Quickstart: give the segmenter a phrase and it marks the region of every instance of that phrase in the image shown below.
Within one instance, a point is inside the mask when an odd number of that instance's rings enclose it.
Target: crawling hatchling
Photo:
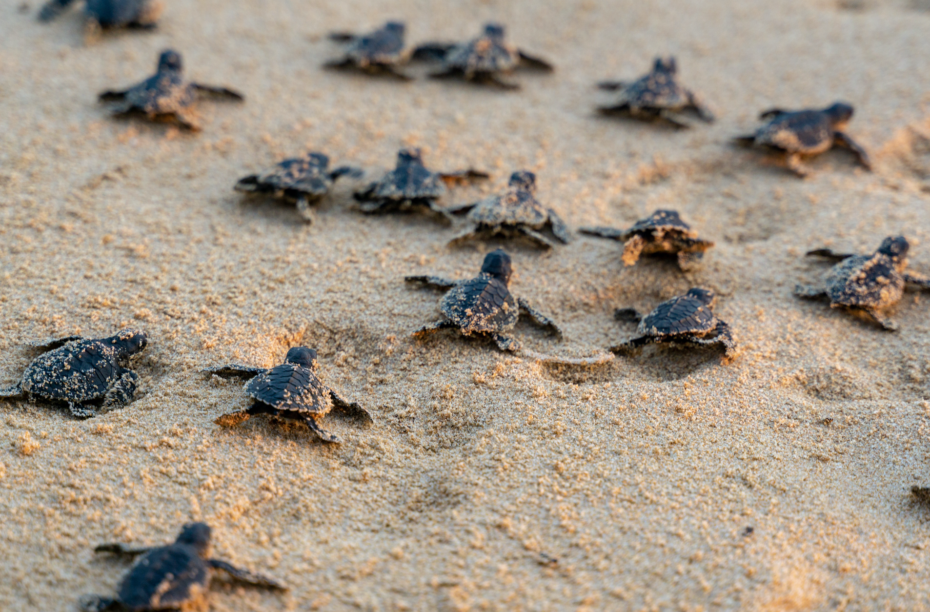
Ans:
[[[133,329],[125,329],[113,336],[99,339],[85,339],[79,336],[69,336],[31,344],[33,348],[40,349],[44,353],[32,361],[26,369],[19,383],[11,387],[0,389],[0,397],[11,398],[25,397],[31,400],[37,399],[49,402],[67,404],[72,415],[79,418],[89,418],[97,415],[98,410],[128,405],[134,397],[139,376],[128,367],[130,358],[144,350],[149,342],[144,331]]]
[[[697,232],[682,220],[678,212],[674,210],[657,210],[650,216],[637,222],[631,227],[624,230],[606,227],[580,228],[580,232],[591,235],[624,242],[624,250],[621,258],[626,266],[634,265],[642,255],[665,254],[676,255],[679,266],[682,270],[688,270],[703,258],[705,251],[714,246],[714,242],[698,238]]]
[[[525,299],[514,297],[508,289],[512,273],[512,264],[510,256],[502,250],[498,249],[486,255],[480,273],[475,278],[459,281],[432,276],[409,276],[404,279],[408,282],[416,282],[447,291],[439,304],[443,317],[440,321],[423,327],[413,334],[420,335],[444,329],[456,329],[464,336],[479,335],[490,336],[501,350],[515,352],[520,350],[521,345],[509,332],[514,328],[521,314],[527,314],[539,326],[548,328],[561,337],[561,331],[553,321],[536,310]]]
[[[431,171],[424,166],[421,148],[406,148],[399,151],[395,169],[377,181],[370,184],[363,190],[355,193],[354,198],[360,202],[360,208],[362,212],[371,214],[404,211],[412,209],[428,210],[437,215],[448,223],[453,223],[453,217],[437,203],[448,191],[445,183],[450,183],[489,178],[486,173],[473,170],[440,173]]]
[[[767,122],[753,133],[735,138],[738,144],[762,147],[784,155],[787,167],[800,177],[809,175],[810,171],[801,159],[823,153],[835,146],[844,147],[852,151],[861,165],[871,171],[872,165],[868,152],[844,131],[854,113],[854,107],[847,103],[837,102],[827,108],[790,111],[779,109],[770,109],[760,114],[760,119]]]
[[[160,55],[156,74],[142,82],[126,90],[118,91],[107,91],[100,94],[100,101],[114,103],[112,111],[115,116],[142,115],[151,120],[169,121],[191,130],[200,130],[194,111],[194,104],[201,94],[238,101],[244,100],[244,96],[234,90],[187,81],[183,78],[181,55],[174,50],[165,50]]]
[[[653,67],[650,72],[632,82],[614,81],[604,81],[597,84],[600,89],[619,93],[617,98],[610,105],[598,107],[599,112],[606,114],[620,114],[647,120],[663,120],[676,127],[683,128],[692,127],[686,116],[690,114],[705,122],[713,122],[715,117],[703,102],[699,95],[684,87],[678,82],[677,71],[677,63],[675,57],[659,58],[654,59]]]
[[[554,247],[555,243],[541,232],[548,228],[556,240],[564,244],[569,242],[570,234],[566,225],[554,210],[544,207],[536,198],[536,175],[528,171],[517,171],[510,176],[508,190],[502,194],[490,197],[475,203],[456,205],[444,209],[450,213],[468,212],[467,218],[473,225],[472,229],[452,239],[449,244],[456,244],[483,235],[522,235],[546,249]]]
[[[803,298],[829,298],[831,308],[842,308],[857,314],[864,314],[876,322],[884,329],[894,331],[898,329],[897,324],[886,313],[902,299],[906,285],[910,284],[923,289],[930,289],[930,277],[906,270],[909,244],[904,236],[886,237],[876,252],[870,255],[858,255],[846,253],[838,253],[826,248],[809,251],[806,255],[819,257],[836,262],[820,285],[796,285],[795,294]]]
[[[84,0],[85,27],[85,38],[92,40],[98,35],[101,30],[122,27],[144,29],[150,30],[156,28],[158,19],[163,11],[164,6],[162,0]],[[39,13],[39,20],[43,22],[49,22],[57,17],[72,4],[75,0],[50,0],[41,9]]]
[[[217,571],[223,572],[236,581],[251,586],[286,591],[286,587],[273,578],[236,567],[223,560],[211,558],[211,529],[206,523],[185,524],[175,542],[169,545],[152,547],[130,547],[117,543],[97,546],[94,552],[133,558],[138,557],[117,588],[115,596],[110,597],[93,595],[83,597],[80,603],[81,612],[149,612],[171,610],[207,609],[211,581]]]
[[[324,442],[337,443],[342,442],[337,436],[321,428],[318,422],[335,407],[359,420],[369,423],[373,422],[371,415],[358,404],[344,399],[334,390],[326,386],[317,375],[317,350],[303,347],[293,347],[288,352],[284,363],[269,369],[234,364],[208,369],[205,373],[222,377],[236,377],[249,379],[245,386],[245,391],[254,401],[248,409],[223,415],[216,420],[217,424],[224,426],[235,426],[256,415],[263,414],[304,423]]]
[[[518,68],[531,68],[551,72],[555,68],[548,62],[526,53],[506,41],[504,26],[496,23],[489,23],[484,26],[483,34],[472,40],[462,43],[452,43],[430,42],[419,46],[414,50],[413,60],[438,60],[441,65],[440,69],[429,76],[436,78],[458,77],[473,82],[492,85],[506,89],[518,89],[519,85],[502,80],[500,76],[509,74]]]
[[[348,44],[343,57],[325,63],[324,67],[334,69],[354,68],[370,74],[383,74],[410,81],[410,76],[401,71],[400,67],[408,61],[410,53],[404,50],[405,24],[401,22],[391,21],[375,31],[362,35],[345,32],[332,32],[329,36],[331,40]]]
[[[615,319],[638,324],[638,336],[611,348],[612,352],[623,352],[637,349],[649,344],[659,344],[663,343],[697,347],[722,346],[727,356],[731,356],[737,347],[731,329],[727,323],[717,318],[712,311],[717,298],[713,291],[701,288],[693,288],[685,294],[675,297],[656,306],[654,310],[645,316],[631,308],[618,309],[615,313]]]
[[[363,174],[360,169],[349,166],[343,166],[329,170],[329,158],[324,154],[316,152],[309,152],[301,157],[286,159],[263,173],[250,175],[242,178],[235,184],[235,190],[244,193],[268,194],[296,202],[297,209],[302,218],[309,223],[313,221],[315,216],[310,205],[328,194],[335,180],[343,176],[359,177]]]

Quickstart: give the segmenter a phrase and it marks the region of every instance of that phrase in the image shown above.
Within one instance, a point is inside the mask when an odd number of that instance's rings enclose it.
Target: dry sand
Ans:
[[[801,257],[806,249],[824,245],[870,252],[892,232],[913,239],[913,268],[930,273],[930,82],[930,12],[924,0],[467,1],[432,10],[425,0],[312,2],[170,1],[157,33],[118,33],[86,48],[77,12],[40,26],[35,1],[0,0],[0,381],[12,384],[32,357],[23,341],[63,334],[108,335],[124,325],[143,325],[154,342],[137,364],[144,392],[130,407],[82,422],[48,405],[3,401],[0,452],[0,610],[73,610],[78,594],[111,592],[127,564],[93,557],[92,546],[104,541],[159,543],[173,539],[183,521],[202,519],[215,526],[218,556],[281,578],[293,587],[284,595],[218,585],[212,610],[930,610],[930,514],[907,501],[911,484],[929,485],[930,295],[909,292],[895,314],[903,331],[893,335],[790,293],[795,283],[814,280],[826,269]],[[318,224],[302,225],[293,206],[241,197],[230,189],[237,178],[310,147],[380,173],[405,143],[423,146],[434,168],[481,167],[494,173],[489,184],[453,191],[450,203],[499,191],[514,168],[538,172],[539,195],[573,225],[626,225],[659,207],[673,207],[716,244],[699,271],[687,275],[659,260],[624,269],[615,243],[581,237],[549,254],[514,244],[515,290],[555,318],[567,332],[562,343],[522,323],[517,332],[534,351],[586,355],[631,333],[610,317],[618,305],[645,309],[696,284],[719,291],[718,313],[737,331],[742,352],[726,365],[716,355],[652,349],[600,369],[557,369],[498,353],[491,344],[442,334],[417,342],[409,332],[436,317],[439,294],[405,287],[403,274],[472,275],[495,242],[448,250],[445,243],[455,232],[425,217],[365,217],[352,209],[350,180],[319,206]],[[561,67],[553,76],[521,74],[522,93],[503,93],[425,79],[406,84],[320,70],[340,49],[323,38],[328,29],[368,29],[390,18],[406,18],[410,40],[468,37],[490,18],[509,24],[511,39]],[[325,423],[347,443],[321,445],[303,428],[257,418],[232,431],[218,428],[212,419],[247,402],[238,383],[206,379],[198,369],[232,360],[270,367],[297,343],[320,348],[324,380],[374,413],[378,424],[366,429],[333,415]],[[850,131],[872,150],[878,171],[863,173],[842,150],[819,158],[812,178],[800,181],[755,153],[731,148],[727,139],[755,126],[755,114],[768,106],[824,105],[846,98],[858,108]],[[159,50],[171,46],[183,53],[190,78],[237,87],[249,96],[244,105],[203,103],[203,133],[190,135],[162,125],[111,120],[94,99],[99,90],[134,83],[152,72]],[[720,120],[685,132],[594,116],[595,80],[640,75],[656,54],[676,54],[684,83],[705,94]]]

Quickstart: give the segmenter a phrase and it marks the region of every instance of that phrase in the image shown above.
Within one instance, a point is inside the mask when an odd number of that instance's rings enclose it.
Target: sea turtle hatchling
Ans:
[[[518,89],[519,85],[501,80],[500,76],[521,67],[538,69],[550,72],[555,68],[548,62],[528,54],[505,41],[505,26],[495,23],[489,23],[484,26],[483,32],[479,37],[464,43],[449,43],[431,42],[418,46],[413,53],[413,60],[440,60],[442,69],[429,75],[434,78],[460,77],[473,82],[493,85],[506,89]]]
[[[19,384],[0,390],[0,397],[12,398],[23,397],[67,404],[72,415],[82,419],[97,416],[97,406],[105,408],[128,405],[134,398],[138,375],[126,367],[130,357],[143,351],[148,343],[147,335],[141,330],[125,329],[110,338],[86,339],[79,336],[70,336],[32,344],[34,348],[46,351],[27,366]]]
[[[788,168],[801,177],[807,176],[811,171],[802,163],[802,157],[816,155],[827,151],[835,145],[845,147],[852,151],[861,165],[870,171],[872,167],[870,158],[866,150],[852,139],[844,130],[854,113],[854,109],[849,103],[837,102],[824,109],[812,109],[796,111],[788,111],[780,109],[770,109],[760,114],[760,119],[767,122],[754,133],[738,137],[734,140],[739,144],[762,147],[784,154]]]
[[[679,212],[672,210],[657,210],[650,216],[637,222],[631,228],[624,230],[606,227],[580,228],[581,233],[624,242],[623,261],[626,266],[632,266],[638,261],[641,255],[662,254],[677,255],[679,267],[684,270],[689,269],[703,257],[705,251],[714,246],[713,242],[698,238],[696,232],[680,218]]]
[[[145,29],[154,29],[164,7],[162,0],[85,0],[84,8],[85,22],[85,37],[92,39],[103,29],[122,27]],[[57,17],[75,1],[73,0],[49,0],[40,10],[38,18],[43,22],[49,22]]]
[[[211,558],[211,528],[203,522],[185,524],[174,543],[163,546],[133,548],[119,543],[96,546],[95,552],[138,558],[121,581],[114,597],[92,595],[81,598],[80,609],[84,612],[122,611],[127,612],[149,612],[168,610],[205,609],[211,581],[215,572],[222,571],[238,582],[258,587],[286,591],[286,587],[273,578],[236,567],[225,561]]]
[[[439,215],[448,223],[452,223],[452,216],[438,204],[438,200],[447,193],[446,183],[488,178],[488,174],[473,170],[469,170],[449,173],[439,173],[428,170],[423,164],[422,151],[418,148],[406,148],[400,150],[397,157],[396,168],[377,181],[370,184],[365,189],[354,194],[355,199],[360,202],[361,211],[368,214],[392,212],[410,209],[427,209]]]
[[[124,116],[134,114],[141,114],[152,120],[162,120],[173,121],[190,130],[200,130],[193,112],[193,106],[200,93],[238,101],[244,100],[243,95],[233,90],[186,81],[182,74],[182,59],[180,54],[172,50],[165,50],[160,55],[156,74],[142,82],[123,91],[106,91],[99,95],[100,101],[116,103],[111,111],[116,116]]]
[[[349,44],[341,58],[324,63],[324,67],[332,69],[355,68],[371,74],[385,74],[405,80],[412,79],[397,68],[408,61],[410,54],[404,50],[405,23],[390,21],[380,28],[370,33],[362,35],[345,32],[333,32],[328,35],[331,40]]]
[[[255,415],[264,414],[305,423],[313,433],[325,442],[340,443],[341,439],[319,427],[318,421],[335,407],[358,419],[371,423],[373,419],[368,412],[357,403],[350,403],[324,384],[317,376],[317,352],[313,349],[302,347],[293,347],[288,352],[284,363],[269,369],[253,367],[235,364],[208,369],[204,373],[225,377],[237,377],[250,379],[244,389],[255,402],[248,409],[224,415],[216,419],[217,424],[224,426],[235,426]]]
[[[254,174],[242,178],[235,184],[235,190],[244,193],[272,194],[296,202],[298,212],[305,221],[311,222],[315,219],[310,204],[325,196],[339,177],[347,175],[357,178],[362,175],[362,170],[349,166],[344,166],[329,170],[329,157],[319,152],[308,152],[303,157],[287,159],[261,174]]]
[[[820,257],[837,262],[827,274],[822,284],[814,286],[798,284],[794,293],[801,298],[829,298],[831,308],[842,308],[869,316],[886,330],[893,331],[898,327],[885,313],[901,300],[907,283],[930,290],[930,277],[906,271],[909,243],[904,236],[886,237],[876,252],[870,255],[842,254],[826,248],[809,251],[806,255]]]
[[[614,81],[604,81],[597,84],[601,90],[618,92],[618,97],[609,105],[597,108],[603,114],[624,114],[636,118],[651,120],[662,119],[676,127],[686,128],[691,126],[684,116],[691,113],[704,122],[713,122],[715,117],[698,95],[680,85],[677,79],[677,63],[674,57],[662,58],[655,58],[652,71],[632,82]]]
[[[433,276],[409,276],[404,279],[408,282],[417,282],[448,291],[441,300],[440,307],[443,317],[441,321],[422,327],[413,334],[420,335],[444,329],[458,329],[462,335],[468,336],[476,334],[490,336],[501,350],[515,352],[520,350],[520,342],[508,334],[515,326],[521,314],[528,314],[535,323],[561,335],[561,331],[552,320],[538,312],[522,298],[515,298],[508,289],[512,271],[511,256],[499,249],[487,254],[478,276],[469,280],[455,281]]]
[[[675,297],[656,306],[654,310],[644,317],[637,310],[629,308],[619,309],[615,312],[615,318],[622,321],[638,323],[638,336],[609,349],[617,353],[637,349],[651,343],[665,343],[689,346],[723,346],[726,356],[731,356],[736,347],[732,332],[728,324],[718,319],[712,311],[716,298],[713,291],[700,288],[693,288],[685,294]]]
[[[505,193],[487,198],[478,202],[448,207],[444,210],[451,213],[468,212],[468,220],[475,225],[472,229],[452,239],[449,244],[459,243],[483,234],[521,234],[547,249],[556,246],[554,242],[541,233],[546,227],[550,228],[555,239],[564,244],[569,243],[570,235],[568,228],[554,210],[544,207],[536,198],[536,175],[528,171],[513,172],[509,180],[509,187]]]

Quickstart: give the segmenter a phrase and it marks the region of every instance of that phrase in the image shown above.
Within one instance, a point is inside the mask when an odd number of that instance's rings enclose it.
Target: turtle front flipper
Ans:
[[[353,59],[349,57],[338,58],[340,59],[329,60],[323,64],[323,68],[333,70],[345,70],[354,67],[355,63]]]
[[[444,207],[445,211],[450,214],[456,214],[465,213],[471,210],[477,206],[478,202],[473,202],[469,203],[465,203],[455,204],[448,206]]]
[[[718,321],[717,325],[711,334],[705,337],[695,337],[690,340],[695,344],[701,346],[710,346],[719,345],[723,347],[727,357],[731,357],[736,348],[736,344],[731,329],[728,324],[722,321]]]
[[[327,38],[332,41],[336,42],[345,43],[352,42],[358,38],[358,34],[352,32],[342,31],[332,31],[327,34]]]
[[[114,90],[106,90],[108,91],[101,92],[98,96],[98,100],[101,102],[112,102],[125,101],[127,95],[129,90],[124,90],[120,91]]]
[[[441,61],[452,49],[456,47],[455,43],[428,42],[415,47],[411,55],[411,59],[415,61]]]
[[[826,287],[822,286],[805,285],[797,284],[794,290],[794,295],[798,297],[812,299],[825,297],[826,293]]]
[[[134,371],[127,369],[123,369],[118,380],[112,386],[108,391],[104,400],[104,406],[115,406],[120,407],[128,405],[134,398],[137,387],[138,375]]]
[[[218,98],[223,98],[235,101],[244,101],[245,99],[244,94],[226,87],[214,86],[197,83],[191,83],[191,85],[198,94],[204,94]]]
[[[331,170],[328,174],[329,178],[334,181],[344,176],[351,178],[360,178],[365,174],[363,169],[351,166],[341,166]]]
[[[747,134],[734,137],[732,141],[734,144],[742,146],[751,146],[755,144],[757,139],[757,134]]]
[[[188,109],[184,109],[165,115],[166,118],[173,119],[177,125],[193,132],[197,132],[202,129],[194,112]]]
[[[224,561],[216,559],[210,559],[207,561],[212,569],[224,571],[231,577],[237,581],[254,586],[278,590],[287,590],[287,587],[275,579],[265,575],[238,568]]]
[[[775,118],[790,112],[779,108],[773,108],[764,111],[760,113],[759,118],[760,120],[767,121]]]
[[[97,416],[97,410],[90,406],[75,402],[68,402],[68,408],[73,417],[84,419],[91,418]]]
[[[18,384],[8,387],[4,388],[0,388],[0,398],[19,398],[24,396],[25,394],[21,386],[21,383],[16,383]]]
[[[519,352],[522,346],[520,342],[515,338],[511,336],[502,334],[494,334],[492,337],[499,349],[505,352]]]
[[[335,435],[321,428],[314,418],[308,415],[302,418],[303,421],[313,433],[317,435],[322,441],[329,443],[335,443],[337,444],[343,441]]]
[[[119,556],[134,557],[145,554],[154,550],[154,547],[131,547],[121,543],[108,543],[99,545],[94,548],[94,552],[98,554],[111,554]]]
[[[689,102],[688,104],[689,108],[697,114],[698,118],[705,122],[710,123],[714,122],[716,118],[715,115],[697,94],[689,91],[687,93]]]
[[[457,281],[435,276],[405,276],[405,282],[417,282],[425,284],[429,286],[444,290],[449,289],[457,285]]]
[[[41,9],[38,16],[38,20],[41,22],[48,22],[53,20],[59,16],[66,8],[72,4],[74,0],[49,0]]]
[[[904,272],[902,276],[905,282],[925,289],[930,289],[930,276],[920,274],[913,272]]]
[[[447,246],[455,246],[472,240],[478,238],[480,231],[478,227],[473,227],[473,228],[457,235],[448,241]]]
[[[847,253],[839,253],[827,248],[821,248],[808,251],[804,254],[807,256],[813,256],[820,257],[836,261],[841,261],[855,256],[855,254]]]
[[[868,170],[872,170],[873,166],[869,155],[867,151],[847,134],[837,130],[834,134],[834,144],[849,149],[856,156],[859,163]]]
[[[95,595],[82,596],[78,604],[78,609],[82,612],[104,612],[114,610],[118,610],[122,607],[116,599],[109,597]]]
[[[458,171],[437,173],[442,180],[448,183],[471,182],[477,180],[485,180],[490,178],[489,174],[485,172],[472,169],[467,169]]]
[[[797,153],[788,153],[785,158],[787,168],[801,178],[805,178],[811,174],[811,170],[802,162],[801,155]]]
[[[629,82],[621,81],[611,81],[601,81],[596,83],[596,87],[601,90],[608,91],[617,91],[628,87],[630,84]]]
[[[83,340],[83,337],[74,335],[76,336],[69,336],[44,340],[42,341],[35,341],[27,344],[32,348],[44,351],[50,351],[61,347],[70,342]]]
[[[524,52],[525,51],[519,50],[518,51],[521,67],[546,71],[547,72],[551,72],[555,70],[554,66],[550,63],[542,59]]]
[[[534,308],[523,298],[518,298],[518,304],[521,310],[531,317],[536,324],[541,327],[546,327],[552,330],[557,336],[562,336],[561,330],[553,320],[547,317]]]
[[[296,205],[299,214],[304,222],[311,225],[316,219],[315,211],[311,208],[309,200],[305,195],[302,195],[297,198]]]
[[[455,329],[459,327],[457,324],[449,320],[445,320],[437,322],[422,327],[415,331],[411,335],[418,336],[446,329]]]
[[[693,251],[689,250],[682,250],[677,253],[677,257],[679,268],[683,271],[687,271],[691,270],[703,259],[704,251],[700,250]]]
[[[673,127],[679,129],[690,129],[692,126],[682,115],[674,111],[666,109],[662,109],[657,114],[657,116]]]
[[[885,330],[888,331],[898,331],[899,327],[895,321],[883,313],[875,309],[862,309],[867,314]]]
[[[221,377],[237,377],[245,379],[250,379],[267,371],[267,369],[236,364],[230,364],[217,367],[204,369],[201,373],[215,375]]]
[[[569,228],[557,213],[553,209],[548,209],[548,213],[549,221],[553,235],[561,242],[564,244],[568,244],[571,240],[571,236]]]
[[[374,420],[370,413],[359,404],[355,402],[349,402],[343,398],[335,391],[330,388],[329,392],[335,406],[339,408],[351,416],[369,423],[374,423]]]
[[[578,231],[583,234],[590,235],[602,238],[616,240],[622,240],[627,233],[623,230],[609,227],[599,226],[597,227],[581,227]]]
[[[647,345],[655,343],[659,340],[654,336],[641,336],[627,341],[611,347],[608,350],[613,353],[622,353],[634,351]]]
[[[637,234],[629,238],[624,244],[624,249],[621,258],[625,266],[632,266],[638,261],[646,243],[645,239],[641,236]]]
[[[260,190],[259,181],[259,175],[249,175],[238,180],[234,187],[235,191],[243,193],[252,193]]]
[[[521,226],[516,228],[518,232],[540,246],[546,249],[551,249],[556,246],[553,242],[540,233],[530,228],[523,226]]]

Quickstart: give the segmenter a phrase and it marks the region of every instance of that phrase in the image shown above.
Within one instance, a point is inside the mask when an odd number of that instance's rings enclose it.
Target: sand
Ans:
[[[212,610],[930,610],[930,514],[907,499],[911,485],[930,486],[930,320],[927,293],[909,292],[894,314],[902,330],[892,335],[818,303],[792,298],[794,283],[815,281],[827,268],[802,258],[809,247],[871,251],[890,233],[911,238],[913,269],[930,273],[930,87],[925,79],[930,13],[920,1],[471,1],[432,10],[422,1],[262,2],[229,1],[169,2],[157,33],[118,33],[85,47],[75,11],[46,26],[35,22],[38,3],[1,0],[0,16],[0,384],[13,384],[33,355],[23,342],[61,334],[104,336],[128,325],[145,327],[153,343],[135,365],[143,384],[134,404],[82,422],[49,405],[4,400],[0,430],[0,610],[73,610],[79,594],[110,593],[128,564],[92,555],[100,542],[168,543],[186,520],[205,520],[215,528],[217,556],[288,582],[284,595],[216,584]],[[450,204],[499,192],[512,170],[529,168],[539,175],[539,197],[572,225],[627,225],[660,207],[673,207],[716,245],[698,271],[682,275],[670,262],[648,260],[624,269],[618,244],[581,236],[551,253],[499,240],[446,248],[455,231],[422,216],[363,217],[350,200],[360,182],[343,181],[319,207],[317,224],[303,225],[292,205],[242,197],[230,189],[237,178],[311,147],[379,176],[403,145],[421,145],[434,169],[488,169],[492,181],[452,191]],[[485,252],[503,244],[515,257],[512,289],[558,321],[566,331],[562,342],[524,323],[516,333],[534,351],[585,357],[625,338],[633,331],[611,319],[616,307],[648,308],[697,284],[719,292],[718,314],[735,328],[741,349],[728,364],[717,354],[652,348],[600,368],[558,368],[499,353],[490,343],[442,334],[420,341],[409,334],[437,317],[439,293],[404,286],[404,274],[474,275]],[[553,76],[520,74],[521,93],[506,93],[423,79],[407,84],[319,69],[340,50],[323,36],[329,29],[366,29],[393,17],[407,19],[409,40],[471,37],[487,19],[507,23],[512,40],[560,66]],[[212,423],[217,416],[248,404],[239,384],[205,377],[199,369],[231,361],[271,367],[295,344],[319,347],[323,380],[372,411],[377,423],[369,429],[333,414],[324,423],[347,442],[327,447],[302,428],[258,418],[229,431]],[[815,160],[813,177],[800,181],[765,156],[730,147],[728,138],[754,128],[756,113],[770,106],[822,106],[849,99],[858,110],[849,130],[875,157],[876,172],[864,172],[841,150]],[[201,104],[202,132],[192,135],[164,125],[112,120],[94,99],[98,91],[132,84],[151,73],[161,48],[181,50],[191,79],[235,87],[248,94],[245,104]],[[657,54],[676,54],[684,82],[703,94],[720,119],[686,132],[595,116],[596,80],[639,76]]]

